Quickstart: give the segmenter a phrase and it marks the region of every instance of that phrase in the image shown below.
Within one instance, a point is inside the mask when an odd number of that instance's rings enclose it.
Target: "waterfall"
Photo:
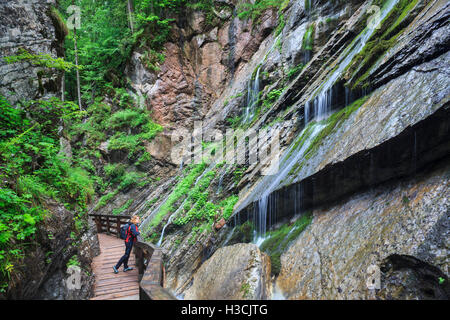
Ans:
[[[257,107],[259,99],[260,85],[260,72],[263,64],[276,47],[279,39],[281,38],[282,34],[279,34],[273,41],[271,46],[264,56],[262,60],[259,64],[256,70],[254,79],[250,79],[248,83],[247,94],[247,103],[246,108],[244,114],[243,123],[247,123],[251,121],[255,115],[255,111]]]
[[[333,92],[333,87],[340,78],[353,59],[364,47],[377,28],[372,28],[366,27],[339,56],[337,60],[340,62],[328,78],[315,90],[311,96],[314,97],[305,103],[305,124],[306,124],[313,119],[320,120],[325,118],[329,115],[332,106]],[[389,0],[381,10],[380,15],[380,22],[385,18],[397,3],[400,0]]]
[[[223,190],[221,190],[222,188],[223,180],[228,171],[227,167],[225,167],[219,179],[218,186],[216,191],[216,195],[217,195]]]
[[[298,150],[294,150],[296,143],[292,143],[285,153],[280,164],[280,171],[275,176],[267,176],[261,183],[261,187],[257,190],[261,190],[262,195],[254,208],[253,217],[256,225],[254,242],[258,244],[262,244],[263,238],[267,231],[267,224],[272,225],[276,222],[277,194],[272,193],[283,183],[285,183],[295,165],[301,162],[305,152],[315,138],[325,126],[325,124],[318,122],[307,124],[314,119],[318,121],[326,118],[330,114],[333,95],[333,87],[356,55],[362,50],[376,29],[371,29],[366,27],[341,54],[336,61],[340,63],[336,66],[332,64],[331,68],[335,68],[331,74],[311,95],[313,98],[306,102],[304,110],[305,114],[305,127],[298,137],[306,136],[306,139]],[[382,9],[380,15],[380,22],[384,19],[396,4],[400,0],[389,0]],[[300,187],[295,189],[295,209],[301,211],[303,190]]]
[[[173,219],[175,216],[175,214],[172,214],[169,218],[167,222],[163,228],[162,231],[160,238],[157,244],[157,246],[161,246],[162,243],[165,230],[166,229],[168,225],[172,223]]]
[[[262,64],[260,64],[256,70],[256,74],[254,80],[250,79],[248,83],[247,98],[247,104],[243,121],[245,123],[249,122],[253,119],[256,107],[257,107],[259,95],[260,85],[260,81],[259,77]]]
[[[164,234],[167,226],[172,223],[173,219],[177,216],[178,212],[184,207],[184,205],[188,199],[188,197],[186,197],[181,204],[180,204],[175,212],[171,214],[167,222],[163,228],[161,234],[160,238],[157,244],[159,247],[162,243]],[[196,186],[203,176],[208,172],[215,166],[215,162],[211,162],[211,163],[196,179],[192,187]],[[160,204],[156,210],[153,212],[157,212],[160,210],[159,209],[166,200],[161,204]],[[167,199],[170,194],[169,192],[166,199]]]
[[[272,192],[286,179],[293,168],[301,159],[313,140],[321,131],[326,125],[319,123],[313,123],[303,129],[299,137],[303,137],[303,133],[310,133],[298,151],[294,152],[295,143],[292,144],[285,153],[285,155],[281,162],[280,170],[275,176],[266,176],[272,178],[267,178],[268,182],[263,184],[264,190],[261,197],[258,201],[257,211],[255,212],[256,216],[254,220],[256,224],[255,237],[255,242],[259,245],[263,242],[264,238],[263,238],[267,231],[267,225],[268,217],[271,225],[274,219],[275,210],[277,202],[277,197]],[[296,189],[295,199],[302,197],[301,191]]]

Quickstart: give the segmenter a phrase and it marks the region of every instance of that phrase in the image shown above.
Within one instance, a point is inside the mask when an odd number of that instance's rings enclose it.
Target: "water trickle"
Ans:
[[[310,130],[310,134],[297,152],[293,152],[296,144],[292,144],[285,153],[284,157],[281,161],[281,167],[279,172],[273,176],[266,176],[268,181],[263,181],[264,190],[261,197],[258,201],[257,209],[254,213],[254,219],[256,226],[254,238],[255,243],[259,245],[264,241],[264,235],[266,234],[268,225],[270,226],[276,223],[276,211],[278,199],[278,195],[273,193],[289,175],[294,166],[302,160],[304,153],[308,148],[313,140],[321,131],[325,125],[320,123],[314,123],[301,131],[300,138],[306,130]],[[300,188],[296,189],[295,195],[296,201],[300,204],[303,190]]]
[[[335,68],[331,73],[331,75],[322,83],[320,87],[315,90],[311,96],[314,97],[305,103],[305,124],[313,119],[320,120],[325,118],[330,114],[333,100],[333,88],[355,56],[362,50],[372,35],[377,29],[366,27],[353,41],[341,54],[337,60],[340,62]],[[381,10],[380,15],[380,22],[384,19],[397,3],[400,0],[389,0]]]
[[[253,118],[254,117],[258,102],[260,87],[260,72],[262,65],[261,63],[257,68],[255,78],[250,80],[248,83],[247,98],[247,105],[245,111],[244,118],[243,122],[246,123],[250,122]]]
[[[218,186],[217,185],[216,195],[218,195],[222,190],[222,188],[223,180],[228,171],[229,170],[225,167],[223,170],[223,171],[219,179]]]
[[[272,295],[271,300],[286,300],[286,298],[283,294],[283,293],[276,283],[276,281],[272,286]]]
[[[171,224],[175,216],[175,214],[172,214],[169,218],[167,222],[163,228],[162,231],[160,238],[157,244],[157,246],[161,246],[162,243],[165,230],[169,224]]]

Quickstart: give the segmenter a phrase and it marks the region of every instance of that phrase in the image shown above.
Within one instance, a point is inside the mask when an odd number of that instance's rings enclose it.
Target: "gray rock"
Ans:
[[[253,244],[238,244],[221,248],[215,252],[213,256],[204,263],[194,275],[193,284],[185,293],[185,299],[207,299],[216,300],[257,299],[259,300],[268,298],[270,290],[270,260],[267,255],[259,251],[258,247]]]

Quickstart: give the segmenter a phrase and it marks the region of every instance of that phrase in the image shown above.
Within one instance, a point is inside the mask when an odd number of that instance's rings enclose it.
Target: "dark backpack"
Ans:
[[[120,238],[124,240],[127,238],[128,229],[130,225],[128,223],[126,224],[121,226],[120,231]]]

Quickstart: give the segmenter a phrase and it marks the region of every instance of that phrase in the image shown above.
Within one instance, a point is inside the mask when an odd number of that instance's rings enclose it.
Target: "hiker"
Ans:
[[[124,266],[124,272],[129,271],[134,269],[128,266],[128,262],[131,252],[133,245],[137,240],[137,236],[141,233],[138,230],[138,225],[140,221],[139,216],[135,215],[130,219],[126,232],[125,245],[125,254],[123,255],[115,266],[113,266],[114,273],[118,274],[118,270],[123,262]]]

